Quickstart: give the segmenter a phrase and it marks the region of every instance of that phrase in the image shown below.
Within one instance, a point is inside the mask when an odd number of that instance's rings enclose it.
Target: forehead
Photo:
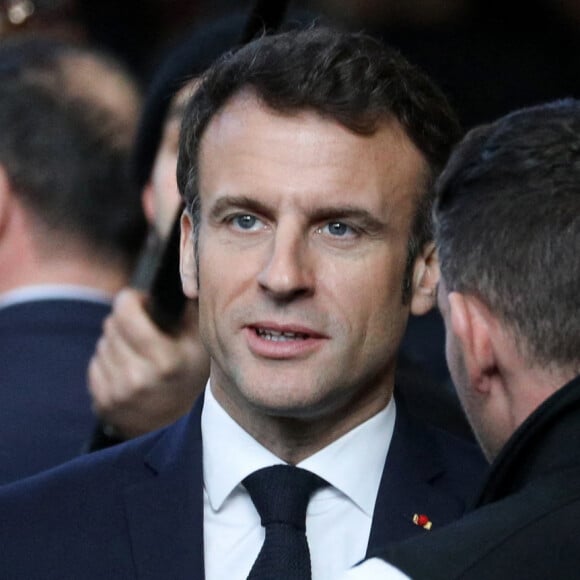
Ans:
[[[370,203],[380,206],[387,200],[405,205],[409,201],[412,205],[425,180],[427,168],[423,157],[395,120],[387,120],[371,136],[355,134],[335,121],[310,111],[302,111],[290,114],[273,111],[251,95],[238,95],[211,120],[201,139],[198,164],[200,190],[202,197],[209,192],[216,193],[267,196],[293,196],[305,203],[314,203],[323,197],[327,204],[347,196],[353,201],[363,197]]]

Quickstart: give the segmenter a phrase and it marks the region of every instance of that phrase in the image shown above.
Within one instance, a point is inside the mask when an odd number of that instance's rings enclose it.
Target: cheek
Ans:
[[[471,405],[467,397],[468,389],[468,376],[465,363],[457,342],[451,331],[446,329],[446,358],[452,380],[460,400],[467,414],[470,415]]]
[[[199,269],[200,301],[204,302],[206,309],[214,311],[216,319],[224,318],[221,314],[233,303],[243,297],[249,287],[256,284],[256,264],[260,262],[257,258],[253,258],[246,253],[237,251],[227,244],[222,244],[217,237],[213,236],[211,240],[206,240],[202,229],[199,240],[199,256],[200,262]]]
[[[408,315],[408,308],[402,304],[402,269],[384,257],[382,260],[361,260],[359,267],[342,276],[342,288],[335,296],[340,305],[341,312],[350,322],[352,329],[361,341],[369,348],[382,348],[389,351],[397,347],[405,328]]]
[[[456,346],[448,327],[446,328],[445,354],[450,373],[452,376],[453,381],[455,385],[459,385],[458,377],[459,379],[459,367],[458,354],[456,351]]]

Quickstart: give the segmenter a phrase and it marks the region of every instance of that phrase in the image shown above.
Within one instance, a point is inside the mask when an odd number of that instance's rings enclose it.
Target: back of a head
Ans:
[[[399,53],[367,35],[318,26],[262,37],[225,56],[210,68],[189,103],[184,116],[177,174],[180,191],[193,211],[197,211],[197,157],[200,140],[209,122],[235,96],[247,91],[273,110],[287,115],[309,110],[336,122],[358,134],[371,135],[383,125],[396,120],[424,156],[429,168],[429,175],[425,175],[426,191],[435,175],[441,170],[459,134],[457,121],[444,96],[424,74],[405,60]],[[428,234],[429,211],[426,218],[415,224],[414,232],[419,248]]]
[[[580,275],[578,259],[580,245],[580,101],[566,100],[520,110],[470,132],[454,153],[436,188],[438,196],[435,208],[436,238],[443,276],[447,289],[475,295],[486,304],[512,332],[521,354],[533,366],[541,366],[547,369],[580,372]]]
[[[48,252],[66,251],[67,246],[83,248],[97,260],[121,263],[127,268],[132,267],[143,241],[145,226],[139,198],[128,178],[128,156],[138,114],[139,92],[133,80],[115,61],[92,50],[49,39],[23,38],[0,46],[0,162],[18,199],[38,227],[37,235]]]

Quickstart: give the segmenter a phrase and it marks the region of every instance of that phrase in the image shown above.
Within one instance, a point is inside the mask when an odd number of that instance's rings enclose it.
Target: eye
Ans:
[[[264,226],[263,222],[255,216],[250,214],[238,214],[231,217],[229,221],[234,229],[245,231],[256,231],[260,229]]]
[[[350,238],[355,236],[357,232],[350,226],[342,222],[335,221],[337,222],[330,222],[318,228],[318,232],[323,234],[327,234],[333,237]]]

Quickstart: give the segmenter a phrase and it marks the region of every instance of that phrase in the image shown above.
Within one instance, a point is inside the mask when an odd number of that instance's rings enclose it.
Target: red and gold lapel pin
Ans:
[[[424,514],[414,514],[412,520],[414,524],[419,526],[425,529],[426,530],[431,530],[432,526],[432,523],[428,516]]]

